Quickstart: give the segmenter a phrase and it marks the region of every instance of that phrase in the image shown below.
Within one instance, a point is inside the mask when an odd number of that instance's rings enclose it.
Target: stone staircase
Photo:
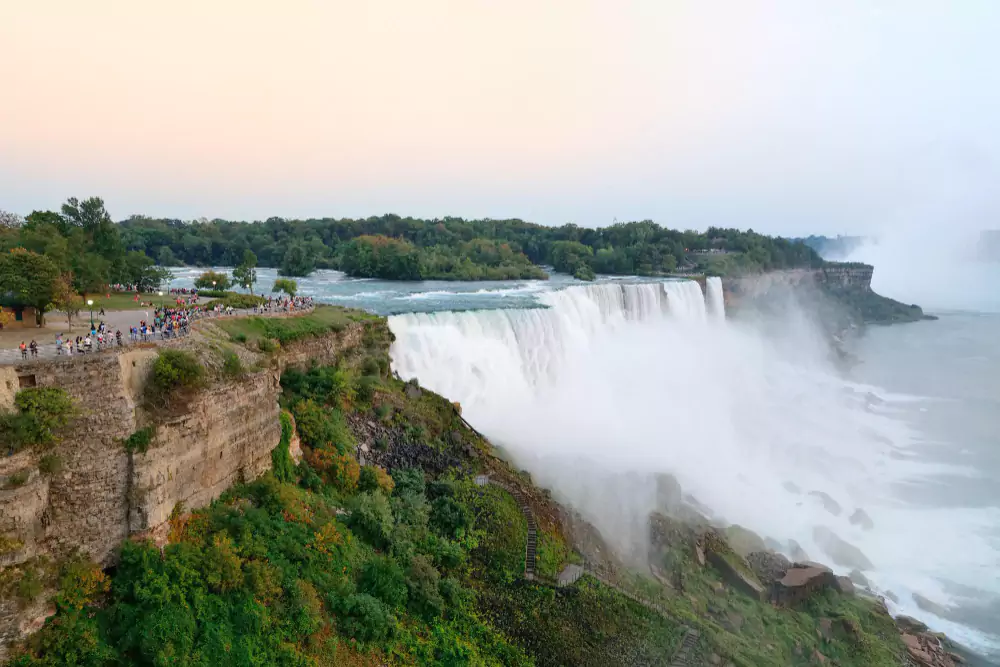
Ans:
[[[527,523],[527,532],[524,575],[526,579],[531,580],[535,579],[537,550],[537,522],[526,497],[517,489],[493,480],[487,475],[480,475],[475,478],[476,485],[481,486],[492,485],[505,490],[515,499]]]
[[[678,648],[669,667],[693,667],[696,663],[695,651],[699,637],[698,631],[693,629],[688,628]]]
[[[525,566],[525,577],[528,579],[534,579],[536,570],[537,538],[537,526],[533,512],[531,510],[527,500],[519,490],[515,489],[507,489],[517,502],[526,520],[527,526],[527,532]]]
[[[525,496],[517,489],[493,480],[487,475],[477,475],[474,480],[477,486],[492,485],[505,490],[517,501],[519,507],[527,522],[527,533],[524,577],[529,580],[536,580],[537,530],[537,522]],[[663,606],[618,584],[594,570],[576,565],[568,565],[553,583],[560,587],[573,586],[585,573],[606,586],[612,588],[630,600],[647,608],[670,620],[677,621]],[[671,662],[669,667],[693,667],[697,664],[695,650],[699,637],[698,631],[685,626],[685,634]]]

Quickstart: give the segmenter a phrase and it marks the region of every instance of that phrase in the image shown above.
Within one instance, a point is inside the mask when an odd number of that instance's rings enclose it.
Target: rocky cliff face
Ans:
[[[768,272],[763,274],[723,279],[724,291],[728,299],[737,300],[745,297],[754,298],[776,288],[818,286],[833,292],[852,291],[870,291],[874,267],[867,265],[844,264],[839,266],[835,264],[819,269],[800,269]]]
[[[271,467],[271,452],[280,439],[278,396],[280,372],[286,367],[311,363],[332,363],[362,344],[366,325],[357,322],[340,332],[291,343],[264,369],[246,373],[242,378],[214,384],[193,398],[183,413],[157,421],[154,436],[146,453],[128,452],[123,442],[139,428],[152,422],[140,406],[146,376],[158,353],[156,349],[139,349],[5,367],[0,367],[0,410],[10,410],[15,392],[26,386],[58,386],[67,392],[80,412],[51,454],[58,456],[62,469],[49,475],[40,472],[38,454],[28,450],[0,460],[0,578],[17,579],[18,565],[62,559],[77,551],[103,565],[113,565],[119,544],[133,535],[165,537],[174,507],[195,508],[207,505],[236,481],[254,479]],[[0,594],[0,662],[3,658],[3,644],[28,630],[36,605],[18,606],[4,590]],[[8,482],[26,475],[28,480],[16,485]]]

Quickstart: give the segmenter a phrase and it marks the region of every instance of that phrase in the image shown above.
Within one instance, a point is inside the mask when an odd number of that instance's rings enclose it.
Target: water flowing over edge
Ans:
[[[465,415],[559,497],[580,510],[619,545],[643,541],[646,516],[655,503],[654,473],[671,473],[720,516],[787,544],[790,538],[824,560],[817,530],[829,531],[859,547],[875,563],[867,574],[877,587],[908,598],[896,610],[920,616],[906,593],[919,592],[938,600],[947,599],[941,577],[966,585],[989,578],[996,556],[990,545],[974,537],[994,516],[940,509],[915,513],[893,497],[892,485],[917,482],[938,473],[906,453],[913,434],[870,401],[871,393],[839,380],[816,354],[815,332],[800,320],[789,319],[787,340],[767,341],[758,333],[726,322],[721,280],[709,277],[704,295],[696,281],[592,284],[539,294],[547,308],[408,314],[389,318],[396,339],[392,352],[397,371],[462,404]],[[866,509],[879,529],[865,532],[846,519],[855,509]],[[845,510],[833,517],[810,491],[835,499]],[[981,647],[990,640],[949,626],[953,635]],[[929,526],[942,533],[933,545],[924,537]]]

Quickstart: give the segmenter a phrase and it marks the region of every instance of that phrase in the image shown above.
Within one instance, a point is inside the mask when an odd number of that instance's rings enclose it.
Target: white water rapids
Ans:
[[[410,314],[389,318],[396,340],[391,351],[396,371],[462,404],[464,417],[502,447],[542,485],[586,515],[625,555],[644,554],[648,514],[655,504],[655,473],[673,473],[685,490],[722,518],[784,543],[793,538],[816,560],[831,561],[812,537],[820,525],[859,548],[875,566],[864,573],[878,589],[899,595],[898,611],[920,616],[909,594],[916,592],[947,604],[942,579],[977,588],[997,578],[990,570],[997,556],[981,530],[997,519],[985,510],[913,508],[902,502],[892,490],[940,474],[943,466],[920,462],[909,449],[915,435],[891,416],[892,403],[911,399],[844,383],[829,365],[827,345],[803,315],[792,312],[766,335],[753,326],[726,321],[720,281],[709,278],[706,297],[695,281],[578,286],[539,295],[546,308]],[[960,627],[940,627],[957,638],[982,647],[986,639]],[[876,528],[867,532],[847,519],[859,507],[872,517]],[[810,490],[826,493],[843,508],[838,516],[828,512]],[[788,490],[784,483],[793,482],[801,491]]]

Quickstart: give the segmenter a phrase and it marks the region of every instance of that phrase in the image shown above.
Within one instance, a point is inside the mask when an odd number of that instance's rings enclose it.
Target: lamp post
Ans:
[[[164,304],[163,301],[163,295],[164,293],[161,289],[158,293],[158,295],[160,298],[160,304],[161,308]]]
[[[93,312],[93,305],[94,301],[92,299],[88,299],[87,304],[90,310],[90,321],[91,331],[94,327]]]

